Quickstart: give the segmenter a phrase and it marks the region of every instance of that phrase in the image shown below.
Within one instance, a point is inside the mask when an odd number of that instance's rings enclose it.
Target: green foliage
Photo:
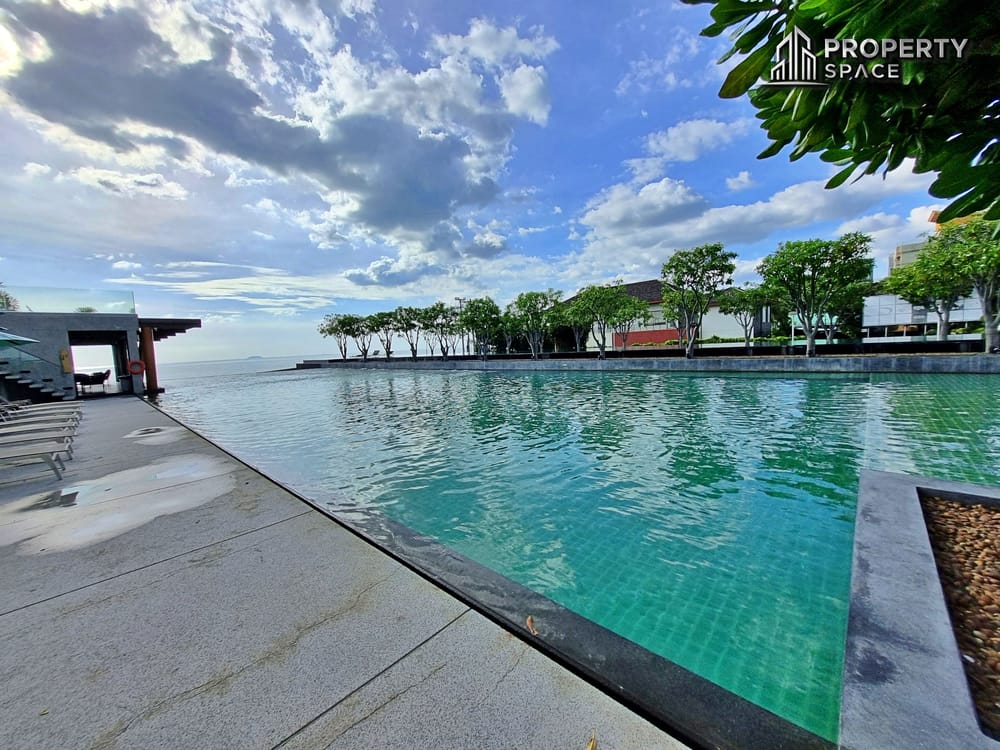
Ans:
[[[692,356],[697,331],[712,299],[722,287],[732,283],[732,275],[735,270],[736,253],[725,251],[722,243],[712,243],[685,250],[676,250],[662,268],[663,306],[665,313],[675,314],[681,325],[683,335],[687,343],[686,356]]]
[[[835,241],[809,240],[782,243],[776,252],[766,257],[757,267],[771,299],[784,297],[800,319],[807,338],[807,356],[815,356],[815,337],[819,322],[836,307],[846,305],[854,297],[859,305],[862,285],[869,282],[874,262],[868,255],[871,238],[859,233],[848,233]]]
[[[753,327],[757,314],[766,303],[766,294],[764,289],[756,285],[747,284],[742,287],[734,287],[724,291],[718,298],[720,313],[734,316],[744,331],[744,344],[749,349]]]
[[[706,37],[732,33],[733,46],[720,62],[737,53],[747,55],[729,74],[719,94],[727,98],[747,94],[773,144],[758,157],[767,159],[789,146],[792,161],[814,151],[824,160],[843,167],[826,185],[835,188],[856,173],[867,174],[896,169],[908,158],[914,159],[916,172],[932,172],[938,175],[930,194],[953,200],[941,215],[942,222],[986,209],[986,219],[1000,219],[1000,142],[996,141],[998,108],[995,82],[1000,79],[1000,4],[987,4],[972,11],[959,0],[909,4],[888,0],[810,0],[778,3],[741,0],[683,0],[689,4],[711,2],[714,22],[702,31]],[[969,40],[961,59],[901,61],[903,80],[878,84],[865,80],[837,80],[827,87],[782,88],[756,85],[768,70],[779,42],[795,28],[801,28],[822,46],[823,38],[904,39],[943,37]]]
[[[342,314],[328,314],[324,318],[319,327],[319,331],[324,337],[333,336],[337,342],[338,348],[343,359],[347,360],[347,344],[350,336],[343,326],[343,320],[346,316]]]
[[[468,300],[459,315],[458,320],[459,325],[472,333],[475,340],[481,356],[485,359],[487,355],[490,341],[495,336],[501,332],[501,312],[497,304],[489,297]]]
[[[416,360],[419,340],[424,327],[421,308],[400,306],[394,312],[399,333],[403,335],[406,340],[411,352],[411,359]]]
[[[956,274],[969,280],[982,305],[985,326],[986,352],[996,352],[1000,347],[1000,266],[1000,238],[997,231],[998,223],[974,216],[970,221],[943,226],[930,242],[935,252],[940,251],[945,257],[948,264],[953,267]]]
[[[396,316],[394,312],[386,311],[375,313],[369,316],[367,320],[369,329],[374,332],[383,346],[384,355],[387,360],[391,358],[392,345],[392,341],[399,328]]]
[[[454,352],[460,330],[457,310],[439,301],[425,310],[424,315],[424,327],[433,337],[437,343],[443,358],[447,359],[449,352]]]
[[[621,336],[623,353],[627,345],[627,340],[633,326],[646,324],[649,320],[651,315],[648,302],[627,294],[610,320],[615,331]]]
[[[3,284],[4,283],[0,282],[0,310],[15,311],[20,310],[20,303],[10,292],[2,288]]]
[[[950,312],[954,309],[959,299],[972,294],[972,281],[953,263],[948,246],[937,236],[929,240],[914,262],[896,269],[883,281],[882,286],[888,293],[897,295],[914,305],[933,309],[938,316],[938,340],[947,340]]]
[[[552,329],[559,318],[558,305],[562,292],[550,289],[546,292],[522,292],[511,305],[509,310],[518,322],[520,331],[527,339],[533,360],[537,359],[541,352],[545,336]]]
[[[562,303],[556,306],[553,311],[554,326],[569,328],[574,337],[575,351],[579,352],[594,322],[589,309],[577,298],[569,303]]]
[[[341,314],[339,324],[341,329],[345,335],[353,339],[356,347],[362,356],[363,360],[367,360],[367,358],[374,332],[367,317],[353,314]]]
[[[592,320],[591,330],[599,349],[599,358],[604,359],[607,342],[607,334],[614,326],[625,306],[630,305],[630,297],[621,281],[612,284],[588,286],[579,292],[573,304],[579,307],[578,313],[581,318]]]

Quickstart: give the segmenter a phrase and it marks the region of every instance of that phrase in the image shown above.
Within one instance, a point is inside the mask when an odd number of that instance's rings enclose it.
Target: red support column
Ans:
[[[154,398],[160,391],[157,377],[154,345],[153,328],[144,326],[140,330],[140,356],[145,366],[145,380],[146,394]]]

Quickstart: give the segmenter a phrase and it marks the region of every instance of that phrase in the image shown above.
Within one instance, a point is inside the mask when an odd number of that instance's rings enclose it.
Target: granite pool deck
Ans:
[[[684,746],[608,696],[259,474],[139,399],[119,397],[86,402],[73,458],[60,482],[42,463],[0,471],[0,748],[535,748],[584,750],[593,731],[602,750],[680,748]]]

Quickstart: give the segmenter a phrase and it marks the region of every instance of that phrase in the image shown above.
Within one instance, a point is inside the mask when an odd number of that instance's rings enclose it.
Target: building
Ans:
[[[666,345],[680,341],[680,332],[677,321],[665,317],[662,304],[662,282],[659,278],[624,284],[626,293],[647,302],[649,306],[650,318],[646,324],[634,327],[628,336],[628,346],[645,346]],[[711,338],[715,336],[742,340],[744,333],[743,328],[733,315],[723,315],[719,310],[718,302],[712,301],[703,319],[698,338]],[[766,308],[758,314],[754,325],[753,336],[770,335],[770,311]],[[615,333],[609,345],[621,350],[622,345],[621,336]],[[587,343],[587,350],[596,351],[597,347],[591,336]]]
[[[911,243],[897,246],[893,255],[889,257],[888,268],[890,274],[895,269],[912,263],[927,244],[926,242],[920,242],[918,243]]]
[[[9,333],[35,340],[35,343],[0,348],[0,394],[7,398],[30,398],[35,401],[73,399],[77,397],[81,373],[75,371],[73,351],[80,347],[109,347],[114,365],[102,387],[116,392],[154,394],[160,392],[157,376],[154,342],[201,326],[200,319],[150,318],[136,315],[132,292],[31,288],[6,288],[12,302],[0,314],[0,325]]]
[[[937,336],[938,316],[934,310],[912,304],[897,296],[885,294],[865,298],[862,319],[862,329],[863,343],[886,343],[923,340]],[[950,314],[950,327],[953,331],[982,323],[983,317],[981,303],[977,297],[967,297],[959,300]],[[948,340],[982,340],[982,333],[949,333]]]

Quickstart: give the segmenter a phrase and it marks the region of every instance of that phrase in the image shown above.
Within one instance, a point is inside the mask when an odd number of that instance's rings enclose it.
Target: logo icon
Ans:
[[[819,80],[817,73],[817,57],[812,51],[812,41],[800,28],[794,28],[791,33],[779,44],[776,51],[777,61],[772,67],[770,80],[764,85],[793,87],[814,86],[826,86],[827,84]]]

